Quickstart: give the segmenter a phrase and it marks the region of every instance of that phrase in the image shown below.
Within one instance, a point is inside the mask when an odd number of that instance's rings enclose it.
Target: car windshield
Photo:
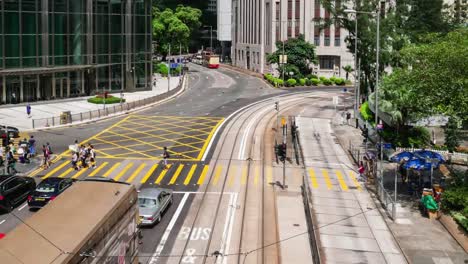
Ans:
[[[42,184],[40,185],[36,188],[37,193],[38,192],[47,193],[51,193],[55,192],[55,186],[48,184]]]
[[[140,207],[147,208],[155,207],[157,205],[157,201],[156,199],[146,198],[138,198],[138,204]]]

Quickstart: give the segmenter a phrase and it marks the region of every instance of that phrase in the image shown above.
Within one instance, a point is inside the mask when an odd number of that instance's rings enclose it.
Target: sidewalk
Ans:
[[[87,96],[89,97],[70,98],[62,100],[42,101],[31,104],[32,118],[27,117],[25,104],[17,105],[10,105],[0,108],[0,124],[4,125],[13,126],[17,128],[21,131],[33,129],[32,124],[32,119],[39,119],[57,117],[64,111],[71,111],[72,114],[77,114],[83,112],[88,112],[94,110],[103,109],[103,105],[88,103],[86,100],[92,96]],[[144,91],[129,93],[123,93],[123,97],[127,103],[133,102],[165,93],[176,88],[179,83],[180,77],[171,77],[170,82],[170,89],[168,89],[168,83],[167,78],[159,78],[155,86],[153,86],[151,91]],[[120,94],[118,93],[113,96],[120,96]]]
[[[308,173],[308,181],[312,196],[312,215],[314,228],[318,238],[317,244],[321,253],[321,260],[327,263],[407,263],[383,216],[382,216],[375,205],[369,192],[354,178],[356,167],[348,158],[344,149],[339,146],[329,119],[297,117],[296,121],[299,131],[299,137]]]
[[[419,264],[438,264],[442,263],[447,264],[464,263],[468,260],[468,256],[455,240],[437,220],[431,220],[421,214],[418,208],[404,202],[398,202],[396,206],[396,221],[394,222],[385,216],[385,222],[392,232],[403,252],[410,263]],[[363,139],[361,135],[361,131],[351,126],[337,124],[336,121],[334,128],[336,135],[344,149],[347,149],[350,142],[355,145],[361,145]],[[379,203],[376,199],[374,195],[374,202]],[[383,173],[393,173],[388,170]],[[364,153],[363,147],[360,153]],[[384,168],[388,168],[387,164]],[[339,118],[334,119],[339,121]]]

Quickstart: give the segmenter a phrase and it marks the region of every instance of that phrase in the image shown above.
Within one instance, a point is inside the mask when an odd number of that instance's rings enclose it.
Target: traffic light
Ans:
[[[279,155],[278,155],[280,159],[280,161],[284,162],[286,159],[286,144],[284,143],[280,145],[279,146]]]
[[[364,127],[362,131],[362,135],[364,138],[364,142],[367,142],[368,138],[369,134],[368,136],[368,131],[367,127]]]
[[[275,102],[275,110],[278,111],[279,111],[279,102]]]

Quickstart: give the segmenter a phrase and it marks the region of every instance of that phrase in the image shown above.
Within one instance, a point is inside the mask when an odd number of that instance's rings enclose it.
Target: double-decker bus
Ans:
[[[208,51],[204,51],[202,54],[203,60],[203,65],[211,69],[215,69],[219,68],[220,58],[219,60],[219,55],[214,54],[214,53]]]
[[[79,264],[109,263],[114,264],[138,264],[138,204],[137,192],[134,186],[125,183],[106,181],[85,181],[78,181],[50,203],[7,234],[0,242],[0,262],[11,264],[60,264],[64,263]]]

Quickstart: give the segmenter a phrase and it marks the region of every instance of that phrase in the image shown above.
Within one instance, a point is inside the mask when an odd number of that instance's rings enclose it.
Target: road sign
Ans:
[[[174,69],[178,67],[178,63],[171,63],[170,66],[171,69]]]

